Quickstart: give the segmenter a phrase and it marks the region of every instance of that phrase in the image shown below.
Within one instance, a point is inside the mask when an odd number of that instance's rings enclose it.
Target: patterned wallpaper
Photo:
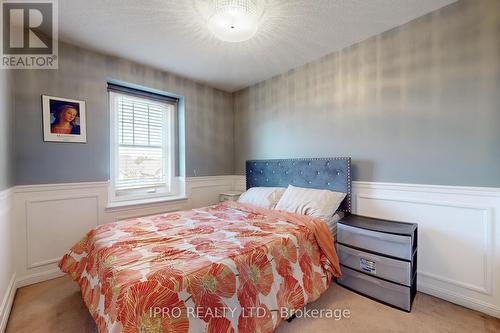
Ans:
[[[235,93],[235,172],[243,175],[245,159],[269,158],[353,156],[354,180],[430,184],[488,186],[500,186],[500,71],[500,0],[463,0],[403,25],[278,76]]]

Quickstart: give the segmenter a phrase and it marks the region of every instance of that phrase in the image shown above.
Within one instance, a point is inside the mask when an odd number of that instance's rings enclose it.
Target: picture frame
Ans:
[[[43,138],[45,142],[56,142],[83,143],[87,143],[86,132],[86,105],[85,101],[46,95],[42,95],[43,129]]]

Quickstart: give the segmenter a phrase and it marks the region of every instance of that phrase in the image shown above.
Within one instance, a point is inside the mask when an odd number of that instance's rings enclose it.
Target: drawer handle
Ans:
[[[342,245],[338,245],[338,252],[341,260],[353,260],[366,259],[374,262],[378,265],[387,265],[395,269],[407,271],[411,270],[411,263],[404,261],[380,256],[372,255],[369,253],[353,249]]]
[[[377,284],[378,286],[382,286],[381,282],[372,278],[366,276],[360,273],[359,272],[357,277],[362,279],[371,283]]]
[[[354,228],[349,226],[343,227],[345,226],[340,225],[340,229],[341,231],[345,228],[347,233],[363,235],[363,236],[379,240],[383,240],[392,242],[397,243],[405,243],[409,240],[405,239],[410,237],[392,235],[390,234],[385,234],[380,232],[364,230],[365,229]]]
[[[375,278],[370,277],[360,273],[357,273],[357,277],[371,283],[373,283],[383,288],[397,292],[401,293],[402,291],[401,292],[400,288],[403,288],[398,286],[388,282],[382,283],[384,282],[379,281]],[[406,289],[409,289],[409,287],[406,287]]]
[[[387,235],[380,234],[382,235],[377,235],[365,233],[362,234],[366,236],[366,237],[373,238],[373,239],[387,241],[395,243],[405,243],[405,241],[401,239],[393,239],[395,238]]]
[[[362,258],[372,261],[377,262],[381,262],[381,258],[377,257],[373,257],[368,254],[368,253],[360,251],[345,247],[342,245],[340,245],[340,251],[338,252],[343,252],[347,254]]]

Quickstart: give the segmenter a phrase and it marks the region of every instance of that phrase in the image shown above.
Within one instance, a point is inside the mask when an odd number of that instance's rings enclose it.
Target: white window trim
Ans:
[[[118,151],[119,145],[117,97],[121,95],[127,95],[127,98],[134,99],[141,101],[148,100],[144,97],[135,97],[131,95],[118,93],[110,90],[108,94],[109,103],[110,125],[110,183],[108,193],[108,207],[118,207],[122,206],[153,203],[165,201],[172,201],[186,198],[185,197],[182,184],[183,182],[180,177],[175,177],[175,167],[176,163],[175,154],[175,147],[176,143],[175,130],[176,114],[178,105],[167,115],[169,128],[164,128],[168,135],[164,137],[163,147],[165,159],[164,163],[170,167],[166,168],[168,172],[167,177],[166,190],[150,193],[146,190],[141,194],[139,189],[138,191],[131,190],[127,192],[139,192],[139,194],[118,195],[119,192],[126,192],[126,190],[117,190],[115,185],[118,173]],[[158,101],[153,102],[158,103]]]

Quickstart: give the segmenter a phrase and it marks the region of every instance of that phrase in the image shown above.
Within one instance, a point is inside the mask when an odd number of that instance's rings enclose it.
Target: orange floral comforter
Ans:
[[[133,219],[99,226],[92,230],[61,259],[59,266],[80,285],[84,301],[96,323],[99,333],[133,333],[242,332],[272,332],[282,320],[292,315],[293,311],[318,298],[328,287],[333,275],[337,275],[338,262],[333,263],[319,246],[313,230],[293,221],[290,214],[255,209],[238,203],[225,203],[204,208]]]

